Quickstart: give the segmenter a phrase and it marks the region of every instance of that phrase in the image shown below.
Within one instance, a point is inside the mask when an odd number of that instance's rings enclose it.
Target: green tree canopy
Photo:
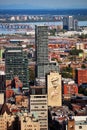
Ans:
[[[75,48],[73,49],[69,52],[71,56],[72,55],[79,55],[79,53],[83,53],[83,50],[79,49],[81,50],[79,50]]]
[[[73,78],[73,72],[72,74],[73,70],[71,67],[65,67],[67,68],[63,68],[62,72],[61,70],[62,77],[67,78]]]

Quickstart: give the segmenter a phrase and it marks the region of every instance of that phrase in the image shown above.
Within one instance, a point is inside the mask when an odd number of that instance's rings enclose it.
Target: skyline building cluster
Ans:
[[[63,29],[67,30],[68,31],[74,31],[72,30],[77,31],[78,29],[78,20],[76,18],[75,20],[73,16],[64,16],[63,19]]]
[[[61,90],[62,92],[61,85],[61,77],[59,74],[59,67],[55,60],[54,62],[48,60],[48,26],[35,26],[35,39],[36,57],[35,76],[36,84],[33,85],[35,86],[29,86],[29,71],[28,56],[26,52],[27,51],[24,51],[22,47],[18,46],[6,47],[5,50],[5,70],[6,84],[5,88],[6,94],[6,103],[8,103],[15,104],[18,109],[15,108],[10,108],[12,112],[15,111],[14,109],[17,111],[25,111],[25,110],[29,112],[38,120],[37,125],[32,126],[31,128],[35,126],[36,126],[35,130],[39,129],[40,127],[40,130],[48,130],[48,105],[51,106],[62,106],[62,95]],[[28,120],[34,124],[34,121],[31,120],[27,114],[27,117],[24,115],[23,119],[20,119],[22,123],[20,127],[24,129],[26,124],[26,129],[31,127],[31,123],[28,128]],[[49,92],[52,87],[51,93],[55,93],[51,96],[53,96],[53,102],[48,104],[48,100],[50,100],[52,99],[47,97],[49,96],[50,98],[50,93],[48,95],[48,90],[49,90]],[[3,119],[6,111],[7,115],[6,116],[10,118],[7,106],[5,106],[3,114]],[[56,94],[58,94],[58,99],[54,102]],[[52,85],[50,89],[50,85],[51,83],[53,86]],[[14,119],[10,122],[12,122],[16,119]],[[11,127],[13,127],[13,124],[11,124]],[[3,97],[2,94],[1,97]],[[19,119],[19,114],[18,117]],[[57,82],[56,80],[57,78]],[[26,95],[27,93],[27,97]],[[24,119],[24,123],[23,121]]]
[[[44,26],[38,25],[40,26],[35,26],[35,61],[36,59],[34,66],[35,75],[34,79],[35,81],[33,86],[29,85],[29,64],[30,60],[28,60],[28,56],[27,51],[24,51],[22,47],[18,46],[6,47],[5,50],[5,78],[2,74],[1,76],[2,84],[5,89],[3,89],[6,93],[6,100],[1,100],[1,104],[5,103],[0,111],[0,129],[4,126],[3,130],[7,129],[8,130],[14,130],[14,128],[17,130],[48,130],[48,120],[49,116],[48,113],[49,107],[51,111],[52,109],[52,118],[54,121],[58,118],[60,121],[63,117],[64,118],[66,119],[69,115],[70,114],[74,115],[74,112],[68,109],[72,105],[68,103],[69,107],[63,108],[66,106],[63,106],[62,101],[64,101],[64,93],[68,101],[72,94],[73,95],[78,94],[78,90],[76,84],[73,83],[75,82],[70,81],[69,83],[68,79],[65,83],[67,84],[63,84],[62,76],[60,73],[59,66],[56,61],[51,61],[51,58],[49,61],[48,55],[49,51],[48,44],[48,26]],[[70,31],[74,27],[72,22],[74,17],[70,17],[68,25]],[[82,76],[84,72],[81,69],[80,74],[78,73],[80,77],[80,81],[83,78],[82,82],[80,83],[85,82],[84,78]],[[4,95],[1,93],[0,98],[4,98]],[[4,87],[4,81],[6,81],[6,85]],[[5,118],[5,123],[1,120],[4,120]],[[16,124],[16,127],[14,127],[14,124]],[[1,87],[1,91],[3,93],[2,89]],[[64,85],[65,85],[65,89],[64,89]],[[65,90],[65,93],[63,91]]]

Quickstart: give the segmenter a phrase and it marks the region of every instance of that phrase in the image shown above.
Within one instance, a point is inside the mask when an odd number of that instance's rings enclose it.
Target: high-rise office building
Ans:
[[[6,47],[5,54],[5,68],[6,76],[6,80],[11,80],[16,76],[18,76],[21,81],[23,84],[23,89],[28,88],[29,88],[29,75],[28,64],[28,60],[27,55],[25,51],[23,51],[22,47],[18,47],[19,46],[15,47]]]
[[[74,19],[74,30],[77,31],[78,31],[79,27],[78,29],[78,20],[76,19]]]
[[[48,73],[53,70],[58,71],[59,69],[57,65],[56,67],[56,61],[55,63],[53,62],[49,62],[48,55],[48,26],[35,26],[35,39],[36,53],[36,77],[38,78],[45,77],[46,73]]]
[[[64,16],[63,19],[63,29],[71,31],[69,30],[78,30],[78,21],[76,19],[75,20],[73,16]]]
[[[73,16],[68,16],[68,30],[73,30],[74,28],[74,23]]]
[[[68,30],[68,17],[66,16],[67,17],[63,17],[63,29]]]
[[[36,52],[36,77],[44,77],[46,72],[47,72],[48,58],[48,27],[46,26],[35,26],[35,38]]]

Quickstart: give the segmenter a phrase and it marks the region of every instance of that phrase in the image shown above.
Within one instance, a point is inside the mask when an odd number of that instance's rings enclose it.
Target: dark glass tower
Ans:
[[[73,16],[64,16],[63,19],[63,29],[70,31],[70,30],[74,30],[74,20]]]
[[[52,70],[53,71],[54,70],[58,71],[58,67],[55,66],[55,63],[50,63],[48,57],[48,26],[35,26],[35,39],[36,53],[36,77],[38,78],[45,77],[46,73],[50,72]]]
[[[35,26],[35,38],[36,52],[36,77],[44,77],[46,72],[47,72],[48,57],[48,27],[46,26]]]
[[[29,75],[28,64],[28,60],[26,52],[25,53],[22,49],[22,47],[6,47],[5,54],[5,68],[6,76],[6,80],[11,80],[16,76],[20,77],[19,78],[23,83],[23,88],[29,88]]]

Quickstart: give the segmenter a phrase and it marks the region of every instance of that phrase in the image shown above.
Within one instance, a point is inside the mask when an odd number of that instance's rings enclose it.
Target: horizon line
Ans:
[[[30,9],[26,8],[28,9],[23,8],[19,8],[19,9],[18,8],[8,9],[9,8],[5,9],[7,8],[4,8],[0,9],[1,10],[71,10],[80,9],[85,9],[83,10],[87,9],[87,8],[55,8],[57,9],[53,8],[37,8],[39,9],[35,8]]]

